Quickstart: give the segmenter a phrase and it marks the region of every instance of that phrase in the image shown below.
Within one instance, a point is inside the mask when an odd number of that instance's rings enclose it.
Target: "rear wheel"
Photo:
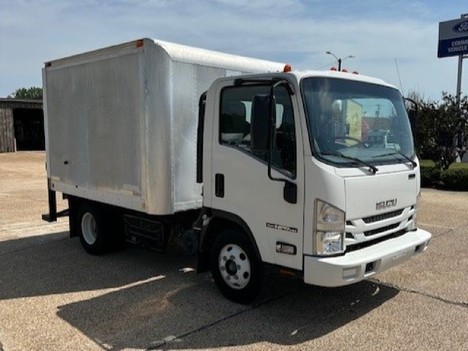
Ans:
[[[256,255],[251,243],[242,231],[234,230],[225,230],[216,237],[211,249],[210,261],[211,271],[214,279],[217,286],[224,296],[233,301],[241,303],[250,303],[257,297],[262,287],[264,271],[262,263]]]
[[[88,253],[96,255],[104,253],[108,248],[106,228],[105,220],[101,211],[96,206],[86,203],[81,206],[77,216],[77,225],[78,233],[82,246]]]

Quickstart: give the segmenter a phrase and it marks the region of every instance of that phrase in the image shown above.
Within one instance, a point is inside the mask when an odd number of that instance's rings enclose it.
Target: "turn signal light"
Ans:
[[[297,249],[294,245],[281,242],[277,242],[276,245],[276,252],[290,255],[296,255],[297,251]]]

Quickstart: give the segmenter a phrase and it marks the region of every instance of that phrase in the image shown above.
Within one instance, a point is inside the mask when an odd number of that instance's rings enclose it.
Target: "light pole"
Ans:
[[[458,65],[457,84],[457,89],[456,93],[458,104],[460,103],[461,99],[461,89],[462,75],[463,59],[468,57],[462,54],[458,56]],[[462,14],[460,19],[464,19],[468,18],[468,14]]]
[[[341,65],[342,61],[349,58],[353,58],[356,56],[350,55],[349,55],[344,58],[338,58],[335,54],[330,51],[326,51],[326,54],[328,54],[334,57],[338,62],[338,71],[341,71]]]

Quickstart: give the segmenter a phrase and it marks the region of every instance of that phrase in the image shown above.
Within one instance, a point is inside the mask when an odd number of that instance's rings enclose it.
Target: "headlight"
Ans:
[[[320,200],[316,200],[315,210],[316,208],[314,234],[314,253],[318,255],[336,255],[344,252],[345,213],[337,208]]]

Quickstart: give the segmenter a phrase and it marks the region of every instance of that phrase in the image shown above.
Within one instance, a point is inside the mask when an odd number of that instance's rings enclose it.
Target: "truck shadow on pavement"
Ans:
[[[100,256],[93,256],[85,253],[76,237],[70,240],[68,231],[0,242],[0,297],[0,301],[8,299],[31,297],[118,288],[164,274],[166,270],[177,264],[184,265],[190,264],[193,258],[180,258],[155,253],[148,250],[133,248]]]
[[[113,350],[138,349],[211,349],[221,347],[246,346],[264,342],[285,346],[297,345],[324,336],[365,315],[398,294],[398,290],[366,281],[351,287],[335,289],[328,289],[306,286],[300,282],[275,276],[269,285],[270,289],[257,305],[243,306],[225,300],[209,282],[209,275],[189,277],[185,279],[181,277],[168,277],[139,286],[103,295],[93,299],[59,307],[58,315],[104,348]]]
[[[208,349],[232,346],[244,346],[264,342],[280,345],[296,345],[325,335],[365,315],[398,294],[398,290],[368,281],[347,287],[332,289],[307,286],[299,280],[268,273],[264,291],[256,303],[250,306],[241,305],[228,301],[218,292],[209,273],[197,275],[194,271],[182,267],[176,256],[166,255],[169,262],[165,264],[165,273],[148,280],[87,300],[60,306],[58,316],[82,332],[102,347],[114,350],[133,349]]]
[[[227,319],[217,322],[207,330],[203,329],[192,332],[165,343],[160,343],[158,349],[208,349],[222,347],[254,345],[258,343],[266,343],[284,346],[298,345],[324,336],[365,315],[398,294],[397,290],[368,282],[364,282],[351,287],[330,289],[308,286],[296,281],[296,288],[288,294],[277,296],[275,290],[271,291],[266,299],[261,304]],[[274,285],[285,284],[278,276]]]
[[[77,239],[69,239],[67,232],[38,237],[0,242],[0,301],[10,299],[63,294],[59,300],[63,305],[57,307],[57,316],[94,341],[98,347],[112,350],[135,349],[201,349],[231,346],[242,346],[265,342],[280,345],[296,345],[325,335],[365,315],[397,295],[398,290],[368,281],[342,288],[331,289],[306,286],[299,280],[269,273],[266,278],[265,291],[254,305],[246,306],[228,301],[218,292],[209,273],[199,274],[194,273],[195,258],[181,257],[171,253],[159,254],[135,247],[103,256],[90,256],[83,251]],[[66,293],[75,293],[68,297]]]

